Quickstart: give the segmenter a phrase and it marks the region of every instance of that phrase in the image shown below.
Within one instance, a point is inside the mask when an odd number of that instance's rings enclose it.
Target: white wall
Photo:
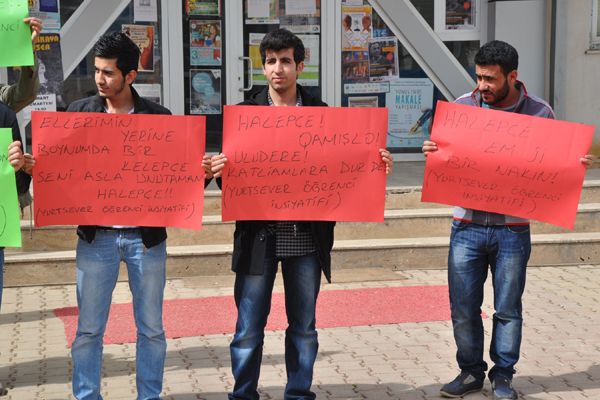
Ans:
[[[592,0],[558,0],[557,7],[555,82],[555,109],[560,119],[600,126],[600,51],[589,51],[591,24]],[[600,155],[600,136],[597,128],[596,130],[594,154]]]
[[[528,92],[543,98],[547,97],[546,78],[546,70],[547,60],[546,53],[549,34],[547,30],[547,11],[550,3],[546,0],[523,0],[519,1],[498,1],[489,3],[488,40],[501,40],[509,43],[515,47],[519,54],[519,79],[524,82]],[[583,0],[570,0],[570,2],[578,2]]]

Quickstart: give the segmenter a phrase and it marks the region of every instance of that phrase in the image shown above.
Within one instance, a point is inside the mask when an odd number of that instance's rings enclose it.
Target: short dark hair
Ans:
[[[137,72],[140,54],[140,49],[124,32],[110,32],[101,36],[95,44],[93,49],[95,57],[110,59],[116,59],[117,68],[120,70],[123,76],[133,70]]]
[[[260,45],[260,51],[262,63],[264,65],[266,58],[266,51],[278,51],[289,48],[293,48],[295,64],[298,64],[305,60],[305,49],[302,41],[293,33],[286,29],[278,29],[265,35]]]
[[[518,53],[516,49],[508,43],[498,40],[494,40],[487,43],[481,47],[475,56],[475,64],[480,66],[499,65],[502,69],[505,75],[513,71],[518,69]]]

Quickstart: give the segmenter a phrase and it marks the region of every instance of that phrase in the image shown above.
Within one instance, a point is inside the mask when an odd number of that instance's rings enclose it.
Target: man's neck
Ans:
[[[297,87],[293,85],[293,88],[285,92],[281,93],[278,92],[269,87],[269,95],[275,106],[295,106],[297,103]]]
[[[129,113],[134,107],[133,93],[128,85],[119,95],[112,98],[106,98],[106,108],[108,113],[125,114]]]

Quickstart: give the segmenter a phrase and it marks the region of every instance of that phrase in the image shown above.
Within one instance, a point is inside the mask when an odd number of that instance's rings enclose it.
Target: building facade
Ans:
[[[600,104],[593,95],[600,91],[600,0],[532,0],[508,1],[468,0],[61,0],[29,0],[31,13],[45,20],[45,30],[38,46],[41,88],[38,101],[21,115],[22,126],[26,126],[32,110],[63,110],[71,101],[95,93],[93,58],[90,52],[94,41],[106,31],[123,30],[140,46],[141,57],[136,88],[141,94],[165,105],[176,114],[203,115],[207,117],[207,149],[214,152],[221,148],[223,105],[238,103],[265,85],[258,46],[264,34],[279,27],[288,28],[300,36],[307,50],[305,68],[299,82],[331,105],[354,107],[388,107],[388,144],[399,160],[419,160],[421,142],[428,137],[436,101],[451,100],[474,87],[474,55],[481,44],[493,39],[505,40],[514,45],[520,53],[519,75],[530,92],[548,100],[556,109],[559,118],[596,125],[600,122]],[[0,79],[9,81],[16,76],[12,71],[2,71]]]

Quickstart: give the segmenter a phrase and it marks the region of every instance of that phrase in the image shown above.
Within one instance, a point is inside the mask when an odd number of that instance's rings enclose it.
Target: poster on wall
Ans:
[[[394,38],[380,38],[378,39],[372,39],[369,43],[369,74],[371,82],[386,81],[390,81],[397,80],[399,76],[398,55],[398,51],[397,40]]]
[[[426,78],[400,78],[399,80],[390,83],[390,89],[386,96],[386,106],[388,109],[388,134],[387,147],[420,147],[425,139],[429,138],[429,127],[431,122],[433,103],[433,96],[434,86],[430,79]]]
[[[475,0],[446,0],[445,17],[445,29],[450,30],[475,29],[476,21],[476,9]]]
[[[140,48],[140,57],[138,67],[138,72],[154,72],[154,25],[146,25],[122,24],[122,31]]]
[[[349,98],[348,96],[348,107],[379,107],[378,96],[353,96],[355,97],[350,96]]]
[[[61,28],[60,13],[60,5],[59,0],[28,0],[29,14],[31,17],[35,17],[43,21],[43,33],[59,33]]]
[[[378,13],[374,12],[372,14],[372,34],[373,38],[394,37],[394,34],[385,23]]]
[[[157,0],[133,0],[134,8],[134,21],[136,22],[140,21],[147,22],[157,22]]]
[[[210,20],[190,20],[189,24],[190,38],[190,65],[221,65],[221,25],[220,21]]]
[[[285,15],[314,15],[317,10],[317,4],[316,0],[285,0]]]
[[[220,0],[186,0],[186,11],[189,16],[221,16],[220,7]]]
[[[194,115],[205,114],[221,114],[221,69],[190,69],[190,114]]]
[[[280,27],[287,29],[296,34],[303,33],[320,33],[320,20],[321,0],[311,0],[307,1],[291,0],[286,0],[284,5],[281,1],[280,3],[281,7],[279,11],[279,19]]]
[[[304,45],[305,49],[304,69],[298,78],[298,83],[304,86],[319,86],[319,75],[320,35],[316,34],[298,34],[297,36],[301,39]]]
[[[346,95],[353,94],[379,93],[385,93],[389,92],[389,82],[377,82],[373,83],[344,83],[344,87],[343,90]]]
[[[245,24],[279,24],[278,13],[278,0],[246,0],[246,13]]]
[[[261,42],[265,34],[263,33],[249,33],[249,45],[248,54],[251,59],[252,63],[252,77],[254,85],[266,85],[267,83],[266,78],[263,73],[262,65],[262,61],[259,48]]]
[[[366,51],[342,51],[342,80],[345,84],[358,83],[369,83],[369,53]]]
[[[372,36],[372,8],[369,6],[342,6],[342,50],[368,50],[368,46],[369,40]]]

